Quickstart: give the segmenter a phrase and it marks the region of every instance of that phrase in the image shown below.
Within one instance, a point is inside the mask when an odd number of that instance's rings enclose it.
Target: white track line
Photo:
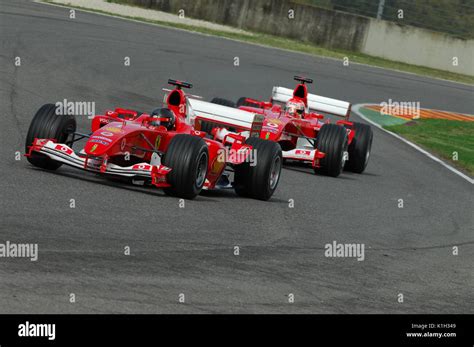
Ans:
[[[405,143],[414,148],[428,157],[437,162],[448,169],[469,182],[469,183],[474,184],[474,179],[470,177],[448,164],[422,148],[397,134],[387,130],[383,128],[383,127],[364,116],[359,110],[362,107],[369,104],[356,104],[358,105],[353,105],[352,110],[355,113],[360,117],[372,125],[389,134],[395,137]]]

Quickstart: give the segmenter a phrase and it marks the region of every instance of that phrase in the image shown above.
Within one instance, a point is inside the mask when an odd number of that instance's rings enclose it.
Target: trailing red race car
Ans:
[[[50,170],[56,170],[63,164],[101,174],[126,177],[138,184],[149,184],[163,189],[169,195],[192,199],[201,192],[201,189],[234,188],[237,194],[263,200],[269,199],[278,185],[282,163],[281,148],[277,143],[259,138],[258,123],[249,117],[232,125],[244,125],[249,129],[254,128],[250,136],[245,137],[236,133],[227,132],[226,136],[212,139],[206,132],[195,130],[192,124],[199,110],[193,110],[189,101],[191,96],[187,96],[181,88],[192,88],[191,84],[170,79],[168,82],[176,87],[165,96],[165,107],[157,109],[149,114],[120,108],[92,117],[91,133],[83,134],[76,131],[76,121],[74,116],[58,114],[55,104],[44,104],[37,112],[30,125],[26,140],[26,155],[29,162],[38,167]],[[86,137],[87,141],[82,150],[76,151],[72,149],[73,144]],[[196,100],[197,104],[204,108],[213,110],[215,105]],[[222,121],[229,118],[215,114],[215,119]]]
[[[312,83],[311,79],[295,76],[295,80],[299,82],[294,90],[281,87],[274,87],[270,101],[260,101],[244,97],[240,98],[236,103],[222,98],[214,98],[211,102],[225,106],[232,107],[254,114],[260,114],[264,116],[260,138],[278,142],[281,146],[284,160],[307,162],[311,164],[315,171],[334,177],[338,176],[344,168],[357,173],[362,173],[368,164],[373,136],[370,126],[360,123],[349,121],[351,106],[349,102],[324,97],[308,93],[306,83]],[[208,131],[212,128],[221,126],[211,119],[204,119],[200,128]],[[322,114],[317,112],[321,112],[344,117],[344,119],[333,123]],[[244,132],[249,129],[230,127],[226,127],[239,132]]]

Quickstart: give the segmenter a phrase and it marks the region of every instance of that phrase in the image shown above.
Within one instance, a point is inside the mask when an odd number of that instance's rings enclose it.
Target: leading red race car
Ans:
[[[176,86],[165,97],[165,107],[157,109],[149,114],[126,109],[118,108],[93,117],[90,134],[83,134],[76,131],[76,120],[74,116],[58,114],[56,104],[44,104],[37,112],[30,125],[26,140],[26,157],[31,164],[44,169],[55,170],[63,164],[101,174],[126,177],[138,184],[148,184],[164,189],[165,193],[175,196],[192,199],[203,189],[226,188],[234,188],[237,194],[263,200],[269,199],[278,185],[282,163],[282,155],[280,146],[274,142],[259,138],[259,125],[252,116],[233,124],[237,126],[244,124],[247,128],[252,129],[250,136],[245,137],[236,133],[226,132],[225,136],[211,138],[206,132],[195,130],[192,124],[200,110],[193,110],[187,96],[182,88],[191,88],[192,84],[169,79],[169,83]],[[84,138],[88,138],[84,148],[78,152],[72,149],[73,144]],[[199,109],[214,110],[214,105],[196,100]],[[228,121],[226,115],[215,114],[216,119]]]
[[[306,83],[312,83],[312,79],[295,76],[295,80],[299,82],[294,90],[282,87],[274,87],[270,101],[260,101],[244,97],[240,98],[236,103],[222,98],[215,98],[210,102],[230,107],[235,107],[240,110],[262,115],[264,119],[262,129],[260,133],[261,138],[278,142],[283,150],[283,159],[293,161],[299,161],[311,164],[315,171],[334,177],[338,176],[344,168],[357,173],[362,173],[368,164],[373,136],[370,126],[360,123],[349,121],[351,106],[349,102],[324,97],[308,93]],[[211,119],[204,118],[200,129],[210,131],[212,127],[220,126]],[[316,112],[320,112],[345,117],[332,124],[323,114]],[[234,131],[243,132],[249,129],[228,127]]]

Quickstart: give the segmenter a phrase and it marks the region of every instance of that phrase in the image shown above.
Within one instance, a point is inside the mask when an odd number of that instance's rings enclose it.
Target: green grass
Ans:
[[[329,49],[305,42],[295,40],[256,32],[248,33],[234,33],[177,23],[172,23],[129,16],[118,15],[104,11],[92,9],[86,7],[72,6],[66,6],[115,16],[119,17],[132,19],[155,24],[221,37],[232,39],[249,43],[306,53],[319,56],[341,59],[341,65],[343,57],[348,57],[350,63],[360,63],[385,68],[408,72],[420,75],[466,83],[470,84],[474,84],[474,76],[469,76],[431,68],[398,62],[354,52],[341,50]],[[109,2],[129,4],[123,0],[110,0]],[[42,0],[49,3],[55,3],[54,0]]]
[[[474,176],[474,122],[465,122],[448,120],[428,119],[424,119],[399,125],[384,126],[385,129],[396,133],[411,141],[416,143],[433,153],[446,160],[453,165],[465,170],[470,174]],[[458,160],[453,160],[454,151],[458,153]]]

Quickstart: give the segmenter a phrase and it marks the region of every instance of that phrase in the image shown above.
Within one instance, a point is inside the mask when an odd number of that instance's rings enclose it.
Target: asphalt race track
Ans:
[[[300,73],[316,79],[311,92],[356,103],[394,100],[420,101],[422,107],[471,113],[474,108],[473,87],[360,65],[345,66],[340,62],[77,11],[76,19],[69,19],[68,9],[25,1],[0,1],[0,99],[2,109],[0,131],[1,186],[0,241],[39,243],[39,259],[0,258],[0,313],[474,313],[474,274],[473,185],[388,134],[375,129],[372,158],[364,175],[345,173],[338,178],[315,176],[309,168],[285,167],[277,192],[268,203],[238,197],[232,191],[208,192],[180,208],[178,199],[166,196],[160,190],[111,181],[64,166],[54,173],[34,168],[23,158],[16,162],[15,152],[24,150],[24,140],[32,116],[42,104],[62,100],[95,101],[97,112],[118,106],[149,110],[159,105],[169,76],[195,83],[192,92],[208,100],[215,96],[236,99],[241,96],[268,98],[273,85],[293,86],[292,75]],[[324,245],[332,242],[365,244],[365,259],[324,257]],[[79,130],[87,131],[88,119],[78,118]],[[459,246],[459,256],[452,255],[452,246]],[[179,293],[185,294],[185,303],[178,303]],[[21,57],[21,66],[14,67],[15,57]],[[123,255],[126,245],[131,248],[131,256]],[[70,303],[70,292],[76,295],[76,303]],[[234,246],[240,247],[240,255],[234,255]],[[289,199],[294,199],[295,208],[289,208]],[[294,294],[294,303],[289,303],[288,294]],[[76,208],[70,208],[70,198],[75,200]],[[238,55],[241,66],[232,65]],[[132,65],[123,66],[128,55]],[[398,208],[398,199],[403,199],[404,207]],[[404,297],[403,303],[397,302],[400,292]]]

